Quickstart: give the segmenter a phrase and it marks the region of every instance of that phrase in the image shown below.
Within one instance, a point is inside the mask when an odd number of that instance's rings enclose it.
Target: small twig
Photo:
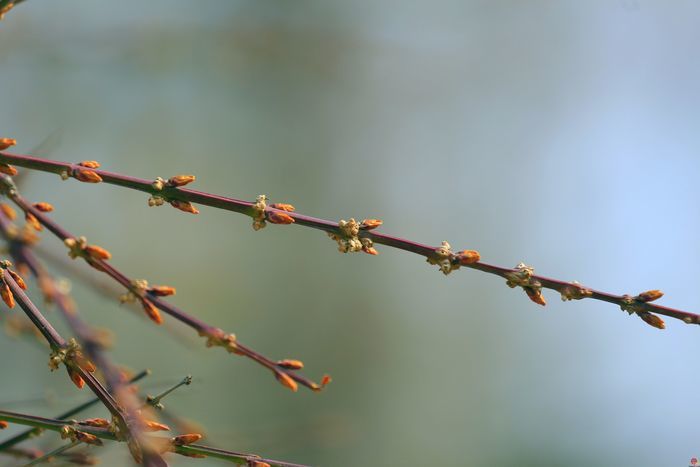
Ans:
[[[170,451],[190,457],[213,457],[241,465],[256,466],[267,464],[278,467],[307,467],[303,465],[263,458],[259,456],[214,448],[193,443],[183,443],[179,440],[187,438],[196,439],[198,435],[181,435],[170,439],[154,436],[147,436],[150,442],[164,447],[166,451]],[[60,433],[65,431],[66,426],[76,429],[103,440],[125,442],[117,438],[113,432],[108,429],[77,424],[70,421],[52,419],[8,411],[0,410],[0,419],[8,422],[31,426],[37,428],[53,431]]]
[[[42,463],[50,460],[54,457],[80,444],[78,441],[72,441],[71,443],[61,446],[45,454],[40,457],[35,459],[24,465],[24,467],[28,467],[41,464]]]
[[[147,404],[162,411],[164,407],[161,402],[162,399],[175,390],[184,385],[190,385],[192,382],[192,375],[188,375],[176,384],[170,388],[162,392],[156,396],[147,396],[146,400]]]

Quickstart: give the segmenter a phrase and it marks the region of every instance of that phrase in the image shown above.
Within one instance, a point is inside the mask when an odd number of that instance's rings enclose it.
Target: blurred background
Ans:
[[[105,169],[148,178],[196,173],[194,188],[249,200],[262,192],[305,213],[331,219],[377,217],[384,220],[384,232],[435,245],[448,239],[455,249],[477,248],[485,261],[508,267],[524,261],[546,276],[579,281],[598,290],[634,294],[657,287],[667,293],[661,304],[700,311],[697,286],[700,257],[698,90],[698,3],[693,1],[388,1],[155,0],[149,1],[27,0],[0,22],[0,134],[19,139],[18,150],[65,161],[99,160]],[[93,273],[83,264],[52,270],[71,279],[80,310],[89,321],[112,329],[116,337],[113,359],[136,370],[153,369],[143,388],[153,394],[191,373],[195,382],[166,399],[166,407],[205,426],[208,444],[311,465],[574,466],[608,465],[683,466],[700,454],[697,353],[700,348],[700,329],[671,319],[662,332],[610,305],[592,301],[562,303],[557,294],[545,292],[549,305],[542,309],[495,277],[465,269],[446,277],[419,257],[379,246],[380,256],[342,255],[324,234],[299,227],[271,227],[255,233],[246,217],[205,207],[194,217],[168,207],[148,208],[144,194],[109,186],[89,186],[34,172],[22,182],[26,197],[55,204],[54,219],[114,253],[113,264],[131,276],[178,287],[173,302],[273,358],[302,358],[310,378],[329,372],[335,380],[324,393],[289,392],[256,364],[209,348],[178,322],[161,329],[117,304],[118,289],[103,296],[75,273]],[[0,337],[2,380],[0,407],[47,416],[83,401],[62,372],[48,373],[46,352],[31,342]],[[124,448],[100,450],[104,465],[127,465]],[[41,250],[61,259],[66,249],[46,234]],[[223,465],[172,456],[172,465]],[[45,435],[39,446],[57,446],[57,436]],[[67,332],[54,312],[49,317]]]

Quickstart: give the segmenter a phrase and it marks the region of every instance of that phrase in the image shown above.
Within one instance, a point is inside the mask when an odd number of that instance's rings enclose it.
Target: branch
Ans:
[[[446,242],[438,247],[423,244],[374,231],[382,221],[371,220],[361,223],[352,220],[336,222],[295,213],[292,205],[280,204],[267,206],[265,197],[261,195],[255,203],[189,189],[181,187],[194,180],[194,176],[178,176],[165,180],[160,178],[149,180],[97,169],[100,165],[94,161],[88,161],[78,164],[56,161],[31,156],[0,152],[0,163],[11,164],[30,169],[57,174],[63,179],[74,178],[82,182],[95,183],[102,182],[151,194],[148,205],[159,205],[167,202],[181,210],[192,213],[199,213],[193,203],[231,211],[253,217],[255,229],[264,227],[266,222],[281,224],[291,223],[327,232],[338,244],[342,252],[361,251],[376,254],[373,244],[380,244],[420,255],[427,258],[428,262],[439,266],[443,273],[447,274],[461,266],[496,275],[505,279],[510,287],[521,287],[532,301],[541,305],[546,304],[541,289],[552,289],[560,294],[563,301],[588,298],[614,304],[630,314],[635,314],[654,327],[665,328],[663,321],[651,312],[681,320],[688,324],[700,324],[700,315],[651,303],[662,295],[656,291],[634,295],[618,295],[592,289],[575,282],[567,282],[534,274],[533,268],[520,264],[514,268],[507,268],[482,262],[478,253],[472,250],[454,253]],[[5,173],[13,174],[15,169],[8,165]]]
[[[302,465],[262,458],[256,455],[240,453],[201,445],[193,443],[202,437],[198,435],[187,434],[168,439],[160,437],[148,436],[149,442],[155,446],[159,446],[162,452],[174,452],[189,457],[213,457],[241,465],[245,465],[253,467],[307,467]],[[124,442],[108,429],[81,424],[75,421],[45,418],[8,411],[0,410],[0,420],[52,431],[88,444],[101,444],[99,440],[117,441]]]
[[[144,286],[143,281],[138,281],[128,277],[106,261],[111,255],[105,250],[94,245],[88,245],[83,239],[77,238],[55,222],[21,196],[9,177],[3,175],[0,179],[0,188],[4,188],[5,194],[27,215],[34,219],[66,244],[72,257],[81,257],[94,268],[106,274],[126,288],[130,292],[129,298],[141,301],[149,318],[159,324],[161,320],[158,310],[165,312],[188,326],[207,339],[207,346],[219,346],[225,348],[228,352],[247,357],[270,370],[281,384],[296,392],[298,383],[314,391],[319,391],[330,382],[330,377],[324,376],[321,383],[316,383],[297,373],[304,365],[297,360],[282,360],[275,362],[262,355],[238,341],[233,334],[227,334],[217,327],[210,325],[164,300],[160,297],[165,293],[164,288],[148,287]],[[172,290],[166,294],[173,294]]]

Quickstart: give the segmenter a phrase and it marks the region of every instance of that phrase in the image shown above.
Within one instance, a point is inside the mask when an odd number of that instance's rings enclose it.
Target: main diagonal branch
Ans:
[[[446,273],[461,266],[496,275],[505,279],[510,287],[520,286],[535,303],[544,304],[544,299],[539,291],[543,288],[559,292],[564,300],[589,298],[615,304],[631,314],[636,314],[649,323],[657,327],[663,327],[663,322],[651,312],[677,319],[689,324],[700,324],[700,315],[651,303],[647,295],[618,295],[589,288],[575,282],[568,282],[534,274],[534,269],[521,265],[512,269],[477,261],[461,261],[460,255],[451,252],[448,248],[431,246],[368,229],[358,231],[357,240],[367,239],[372,242],[414,253],[424,257],[434,265],[447,260],[447,267],[440,266]],[[76,164],[50,160],[32,156],[0,152],[0,163],[11,164],[30,169],[57,174],[64,178],[75,178],[82,181],[101,182],[145,192],[158,199],[173,203],[194,203],[244,214],[254,218],[260,213],[256,211],[256,203],[160,183],[155,181],[92,168],[89,170],[98,176],[90,181],[81,176],[86,167]],[[340,223],[275,208],[265,206],[263,220],[273,220],[276,215],[291,220],[277,223],[292,223],[320,230],[339,238],[346,235]],[[194,208],[186,205],[189,212],[197,212]]]

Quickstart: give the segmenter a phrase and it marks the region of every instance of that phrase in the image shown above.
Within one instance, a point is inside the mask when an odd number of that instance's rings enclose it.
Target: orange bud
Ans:
[[[650,290],[645,292],[641,293],[636,297],[635,298],[640,301],[647,302],[651,302],[656,300],[660,298],[665,294],[659,290]]]
[[[368,254],[373,255],[377,255],[379,254],[377,250],[373,247],[366,247],[368,248],[363,248],[363,251]]]
[[[3,203],[1,204],[0,205],[0,209],[5,216],[10,220],[12,220],[16,219],[16,212],[9,204]]]
[[[0,138],[0,150],[4,150],[15,145],[17,143],[15,139],[11,138]]]
[[[202,434],[193,433],[191,434],[185,434],[174,437],[170,440],[173,445],[178,446],[188,445],[194,443],[198,441],[202,438]]]
[[[163,323],[162,317],[159,311],[152,302],[144,299],[142,303],[143,308],[149,318],[154,322],[159,325]]]
[[[37,210],[38,210],[42,212],[50,212],[54,210],[54,208],[50,203],[44,202],[38,202],[33,205]]]
[[[271,211],[267,213],[267,218],[271,223],[276,224],[291,224],[295,222],[294,218],[282,212]]]
[[[195,214],[199,213],[198,209],[191,203],[186,201],[174,200],[170,201],[171,206],[184,212]]]
[[[276,362],[276,365],[283,368],[293,370],[298,370],[303,368],[304,366],[303,362],[302,362],[298,360],[289,359],[285,359]]]
[[[254,461],[250,461],[249,464],[252,467],[271,467],[270,464],[269,464],[265,462],[253,460]]]
[[[101,418],[90,418],[92,419],[87,419],[79,422],[80,425],[82,425],[94,427],[106,428],[110,426],[110,422],[108,420]]]
[[[159,431],[170,431],[170,427],[164,424],[154,421],[146,421],[144,422],[146,431],[152,432]]]
[[[83,352],[76,352],[75,356],[75,360],[76,364],[86,372],[93,373],[96,369],[94,363],[84,356]]]
[[[537,304],[544,306],[547,304],[539,288],[535,288],[527,286],[524,286],[523,288],[530,300]]]
[[[325,386],[332,382],[332,379],[330,375],[326,374],[322,376],[321,382],[321,386]]]
[[[78,180],[82,182],[91,183],[98,183],[102,182],[102,178],[98,174],[92,170],[83,169],[79,169],[74,171],[74,177]]]
[[[4,421],[5,420],[0,420],[0,429],[4,429],[8,427],[9,426],[8,422]]]
[[[6,305],[10,308],[14,308],[15,304],[14,296],[11,291],[8,285],[3,281],[0,285],[0,296]]]
[[[88,433],[75,430],[74,433],[75,439],[84,443],[99,446],[103,445],[102,441],[96,436]]]
[[[269,206],[272,208],[288,212],[292,212],[296,211],[294,206],[290,204],[280,203],[274,203]]]
[[[184,186],[195,181],[196,177],[193,175],[178,175],[170,178],[167,182],[169,186],[174,187],[179,187]]]
[[[648,312],[639,312],[638,314],[642,320],[643,320],[649,325],[659,329],[665,329],[665,324],[663,320],[658,316]]]
[[[109,260],[112,254],[105,249],[96,245],[87,245],[84,249],[85,253],[91,258],[97,260]]]
[[[298,386],[296,382],[287,374],[282,372],[275,372],[275,376],[278,381],[284,386],[295,392],[298,390]]]
[[[366,219],[362,221],[360,228],[364,229],[369,230],[375,229],[383,224],[383,221],[378,219]]]
[[[478,251],[472,250],[464,250],[457,254],[461,265],[466,265],[475,263],[480,260],[480,255]]]
[[[69,376],[74,385],[80,389],[82,389],[84,385],[84,381],[80,375],[79,373],[74,370],[69,368],[68,370]]]
[[[0,163],[0,173],[2,173],[10,176],[14,176],[18,173],[17,169],[10,165],[2,163]]]
[[[156,296],[161,296],[161,297],[174,295],[176,292],[176,288],[169,286],[153,286],[148,289],[148,292]]]
[[[15,272],[15,271],[8,269],[7,271],[20,288],[27,291],[27,287],[25,282],[20,275]]]
[[[26,213],[25,215],[25,219],[28,225],[32,227],[34,230],[39,231],[43,230],[43,227],[39,221],[34,215],[30,213]]]
[[[96,161],[92,160],[86,160],[88,161],[83,161],[77,164],[80,166],[92,169],[96,169],[100,167],[100,163]]]

